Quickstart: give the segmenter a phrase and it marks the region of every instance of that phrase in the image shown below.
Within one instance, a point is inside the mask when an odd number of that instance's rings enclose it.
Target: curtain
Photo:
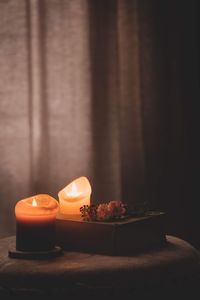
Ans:
[[[72,180],[83,175],[88,177],[92,185],[92,202],[97,203],[120,199],[132,206],[147,201],[152,208],[166,210],[169,214],[171,227],[179,231],[187,211],[187,197],[195,186],[188,173],[194,172],[196,152],[187,145],[195,141],[196,125],[190,127],[185,118],[193,119],[193,101],[197,87],[196,77],[194,73],[196,52],[195,35],[195,1],[188,7],[183,4],[179,6],[178,1],[162,1],[116,0],[0,0],[0,171],[0,236],[14,233],[14,206],[18,200],[39,193],[47,193],[57,198],[57,192]],[[192,199],[190,219],[192,219],[195,203]],[[187,225],[186,231],[194,228]]]

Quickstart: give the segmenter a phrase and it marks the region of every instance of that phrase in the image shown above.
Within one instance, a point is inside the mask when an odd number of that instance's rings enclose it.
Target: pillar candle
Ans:
[[[68,185],[58,193],[59,200],[60,214],[68,218],[76,218],[80,216],[80,207],[84,205],[90,205],[91,187],[90,183],[86,177],[79,177]]]
[[[46,194],[40,194],[24,199],[20,200],[15,207],[16,225],[16,249],[22,251],[45,251],[53,249],[55,246],[55,223],[59,205],[57,200]]]

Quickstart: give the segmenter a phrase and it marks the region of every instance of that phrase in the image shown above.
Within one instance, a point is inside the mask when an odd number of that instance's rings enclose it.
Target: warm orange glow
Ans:
[[[60,213],[64,215],[68,215],[70,217],[80,215],[80,207],[84,205],[90,205],[90,198],[92,190],[91,191],[91,186],[87,178],[85,177],[80,177],[72,182],[59,192],[58,194],[60,206]]]
[[[26,218],[31,219],[38,218],[42,219],[55,218],[58,210],[59,205],[57,201],[52,197],[46,194],[41,194],[18,201],[15,207],[15,214],[17,219]]]
[[[58,201],[52,197],[46,194],[40,194],[18,201],[15,207],[16,225],[16,249],[22,251],[44,251],[52,249],[55,247],[55,234],[56,216],[58,211],[59,205]]]

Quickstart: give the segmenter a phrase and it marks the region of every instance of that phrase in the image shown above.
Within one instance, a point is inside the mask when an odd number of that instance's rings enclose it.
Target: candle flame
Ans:
[[[73,195],[77,195],[78,191],[77,186],[75,182],[72,182],[72,185],[70,194]]]
[[[69,195],[67,196],[74,197],[79,196],[80,195],[80,191],[79,193],[78,190],[77,186],[75,182],[72,182],[71,187],[71,192],[70,190],[67,194]]]
[[[37,206],[38,206],[37,202],[35,198],[33,198],[32,202],[32,206],[36,207]]]

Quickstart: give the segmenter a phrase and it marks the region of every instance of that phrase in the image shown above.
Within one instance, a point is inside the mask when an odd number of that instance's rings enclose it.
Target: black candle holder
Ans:
[[[44,251],[23,251],[17,250],[13,247],[11,247],[8,251],[8,255],[10,258],[21,259],[33,259],[31,260],[50,259],[55,258],[59,256],[63,253],[62,248],[58,246],[55,246],[53,249]]]

